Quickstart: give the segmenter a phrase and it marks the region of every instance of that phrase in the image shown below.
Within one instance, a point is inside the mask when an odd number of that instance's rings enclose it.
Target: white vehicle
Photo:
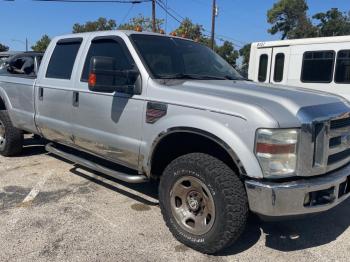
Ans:
[[[263,42],[252,43],[250,56],[248,78],[256,82],[278,84],[308,88],[338,94],[350,100],[350,36],[340,36],[338,37],[326,37],[290,40]]]

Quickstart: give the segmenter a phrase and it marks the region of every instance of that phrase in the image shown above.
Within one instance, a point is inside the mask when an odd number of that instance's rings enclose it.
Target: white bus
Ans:
[[[248,78],[256,82],[278,84],[302,87],[334,93],[343,96],[350,101],[350,36],[341,36],[339,37],[329,37],[288,40],[261,42],[253,43],[251,49],[248,74]]]

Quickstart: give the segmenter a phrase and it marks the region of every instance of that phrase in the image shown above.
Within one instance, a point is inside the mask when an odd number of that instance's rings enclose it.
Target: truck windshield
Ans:
[[[244,78],[229,64],[222,58],[206,46],[192,41],[176,38],[151,35],[133,34],[131,38],[154,78],[159,79],[189,79],[212,80],[243,80]]]

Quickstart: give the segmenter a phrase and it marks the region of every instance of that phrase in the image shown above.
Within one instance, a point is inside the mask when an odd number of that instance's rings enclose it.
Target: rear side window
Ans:
[[[285,56],[283,53],[278,53],[277,55],[276,53],[275,60],[274,77],[274,82],[281,82],[283,79],[284,66]]]
[[[320,83],[329,83],[332,81],[333,73],[333,69],[335,57],[335,51],[314,51],[312,52],[305,52],[303,56],[303,64],[301,78],[301,82]]]
[[[335,82],[338,83],[350,83],[350,50],[341,50],[338,52],[337,59],[335,76]]]
[[[46,76],[48,78],[67,79],[68,81],[71,77],[72,71],[77,54],[81,44],[82,38],[76,39],[65,39],[57,42],[56,46],[53,52],[47,69]]]
[[[110,57],[115,58],[116,63],[114,68],[117,70],[126,70],[134,68],[134,63],[131,56],[128,52],[127,48],[122,46],[122,43],[119,42],[123,40],[118,41],[114,39],[100,39],[96,40],[93,40],[90,47],[85,61],[81,79],[82,82],[87,82],[89,74],[89,70],[91,58],[94,56]]]
[[[260,57],[259,66],[258,77],[258,81],[261,82],[265,82],[266,80],[267,75],[268,59],[268,55],[266,54],[262,54]]]

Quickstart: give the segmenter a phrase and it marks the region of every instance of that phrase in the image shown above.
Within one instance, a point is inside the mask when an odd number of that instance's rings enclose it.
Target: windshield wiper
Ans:
[[[156,76],[156,78],[163,79],[188,79],[205,80],[224,80],[227,78],[225,77],[216,76],[206,75],[188,74],[180,73],[176,73],[178,74],[159,75]]]
[[[241,77],[233,77],[229,75],[225,75],[224,78],[228,80],[245,80],[245,78]]]

